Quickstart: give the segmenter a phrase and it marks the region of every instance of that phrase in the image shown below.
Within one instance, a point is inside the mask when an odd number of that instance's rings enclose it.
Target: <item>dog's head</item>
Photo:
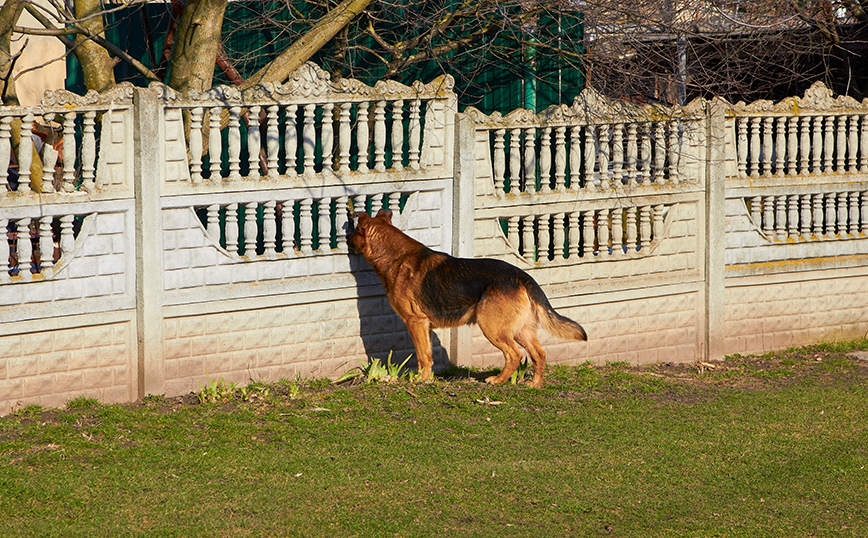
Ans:
[[[392,212],[388,210],[380,210],[375,217],[371,217],[366,213],[362,212],[358,212],[353,215],[356,222],[353,232],[348,235],[348,243],[353,250],[366,256],[369,252],[369,240],[374,229],[382,225],[392,226],[391,222]]]

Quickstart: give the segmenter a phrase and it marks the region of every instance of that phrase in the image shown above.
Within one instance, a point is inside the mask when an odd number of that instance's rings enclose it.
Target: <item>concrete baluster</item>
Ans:
[[[386,128],[385,112],[386,101],[379,101],[375,104],[374,117],[374,169],[378,172],[383,172],[386,170],[385,161]]]
[[[551,128],[547,127],[542,129],[540,145],[540,193],[551,193],[551,160],[552,155],[551,148]]]
[[[40,257],[40,270],[42,271],[53,266],[54,262],[54,240],[52,227],[54,218],[52,215],[44,216],[39,219],[39,241],[38,241]]]
[[[327,103],[322,106],[321,144],[322,156],[322,170],[332,172],[334,171],[333,163],[334,159],[334,140],[335,136],[334,123],[334,103]]]
[[[208,150],[210,175],[209,176],[209,181],[222,181],[222,139],[220,130],[221,126],[221,108],[215,107],[210,110],[209,119],[209,146]]]
[[[279,130],[279,107],[276,105],[269,105],[266,110],[267,125],[266,132],[267,174],[269,179],[276,179],[279,175],[279,168],[278,170],[280,141]]]
[[[403,100],[397,100],[392,103],[392,130],[391,135],[392,157],[392,168],[397,171],[401,171],[404,169],[403,164],[403,144],[404,140],[403,129]]]
[[[30,230],[31,218],[23,218],[18,220],[16,224],[17,238],[18,269],[19,271],[18,276],[25,280],[32,280],[32,275],[31,268],[33,249],[30,234]]]
[[[494,182],[495,192],[498,196],[502,196],[508,187],[508,183],[504,177],[506,163],[505,162],[504,141],[505,129],[497,129],[494,133],[495,137],[494,142],[492,161],[492,165],[494,176]]]
[[[409,157],[408,155],[409,167],[412,170],[420,170],[420,161],[421,125],[420,121],[421,99],[414,99],[411,103],[409,117]]]
[[[226,206],[225,227],[226,250],[233,255],[237,255],[239,247],[239,236],[240,234],[238,218],[238,204],[233,203]]]
[[[287,256],[292,256],[295,252],[295,242],[296,226],[294,212],[295,200],[286,200],[281,205],[281,219],[282,253]]]
[[[318,205],[318,223],[317,221],[318,241],[317,250],[321,252],[327,252],[331,250],[331,198],[327,197],[319,200]]]
[[[198,184],[202,182],[202,165],[203,149],[202,130],[204,111],[203,107],[195,107],[190,112],[190,122],[191,120],[189,145],[190,153],[190,169],[191,183]]]
[[[368,165],[369,161],[370,134],[369,125],[370,118],[369,115],[369,102],[363,102],[358,105],[357,116],[357,131],[358,165],[358,171],[361,173],[368,173],[370,169]]]
[[[11,124],[14,118],[10,116],[5,116],[0,119],[0,198],[7,196],[8,176],[8,169],[10,162],[12,153],[11,148]],[[2,267],[0,267],[0,276],[2,276]],[[1,258],[0,263],[4,263]]]
[[[241,108],[236,106],[230,107],[228,139],[228,152],[229,174],[227,178],[228,181],[241,181],[240,166],[241,143],[240,120]]]
[[[343,174],[349,173],[351,170],[350,164],[351,150],[351,122],[350,124],[352,103],[344,103],[340,105],[338,140],[338,171]]]
[[[297,105],[288,105],[285,110],[285,125],[284,140],[285,162],[285,172],[287,176],[293,177],[297,175],[298,130],[297,119],[298,110]]]
[[[304,106],[302,136],[303,164],[303,174],[308,177],[312,177],[315,172],[315,163],[316,157],[315,153],[316,143],[316,128],[315,124],[316,104],[308,104]]]
[[[276,246],[277,227],[276,214],[276,200],[269,200],[264,203],[263,218],[263,244],[264,248],[263,255],[267,258],[271,259],[277,257]]]
[[[21,134],[18,151],[18,194],[27,194],[31,192],[31,167],[33,155],[33,141],[30,135],[35,117],[32,113],[28,113],[22,120],[21,127]],[[86,169],[87,163],[83,163],[83,176],[86,182],[84,186],[90,193],[95,189],[93,169],[93,159],[95,155],[95,150],[86,154],[91,158],[90,167]],[[90,142],[90,148],[95,147],[94,134],[95,130],[93,123],[95,116],[95,112],[89,112],[85,119],[90,118],[90,131],[86,120],[85,125],[85,143]]]
[[[248,121],[247,141],[248,157],[248,174],[246,179],[251,180],[257,180],[261,178],[260,165],[261,140],[260,123],[260,118],[261,106],[252,106],[249,108]]]

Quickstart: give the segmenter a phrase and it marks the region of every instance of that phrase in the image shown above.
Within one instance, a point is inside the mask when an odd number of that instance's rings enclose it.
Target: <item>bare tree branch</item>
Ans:
[[[236,84],[253,71],[241,86],[283,80],[307,59],[314,59],[336,76],[350,76],[367,80],[429,75],[437,69],[460,77],[459,92],[475,85],[477,96],[487,93],[493,84],[514,84],[533,79],[540,81],[558,69],[607,95],[642,101],[678,101],[686,97],[717,94],[735,100],[796,93],[820,77],[857,97],[868,93],[868,60],[864,53],[868,39],[866,0],[545,0],[342,0],[311,0],[299,2],[236,3],[226,12],[226,0],[188,0],[182,14],[176,4],[177,33],[166,36],[165,62],[151,70],[171,73],[170,86],[181,91],[211,87],[215,60]],[[159,77],[139,62],[123,43],[107,43],[100,27],[89,26],[111,12],[116,17],[139,12],[128,7],[145,5],[143,0],[97,7],[98,0],[45,0],[46,6],[28,5],[30,13],[40,11],[43,30],[13,27],[17,34],[56,35],[86,64],[94,63],[81,48],[89,44],[129,63],[149,81]],[[225,56],[217,52],[230,31],[220,32],[224,12],[235,16],[230,32],[256,33],[261,44],[247,50],[232,50],[233,40],[224,41]],[[504,82],[493,81],[493,72],[506,73]],[[76,47],[70,47],[69,36],[76,35]],[[148,52],[155,59],[160,51]]]
[[[281,81],[306,61],[370,4],[372,0],[345,0],[333,9],[324,17],[307,33],[296,41],[284,52],[250,77],[241,87],[247,88],[257,84],[268,82]]]

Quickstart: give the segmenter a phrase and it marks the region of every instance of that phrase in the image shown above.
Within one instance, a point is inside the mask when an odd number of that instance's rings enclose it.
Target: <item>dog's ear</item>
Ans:
[[[357,253],[362,253],[364,250],[366,242],[365,235],[365,231],[362,225],[370,216],[364,212],[355,212],[352,216],[354,223],[351,223],[351,230],[347,237],[348,244],[350,248],[350,252]]]
[[[377,217],[384,217],[391,223],[392,214],[391,210],[384,209],[380,209],[377,214]]]
[[[370,216],[365,212],[355,212],[352,216],[352,217],[356,224],[356,229],[363,221],[364,220],[370,218]]]

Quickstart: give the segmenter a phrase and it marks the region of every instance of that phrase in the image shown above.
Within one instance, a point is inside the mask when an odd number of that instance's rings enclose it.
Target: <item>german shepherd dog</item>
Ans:
[[[355,230],[347,237],[351,247],[362,254],[381,279],[391,306],[405,323],[413,340],[422,380],[432,380],[432,352],[431,329],[477,323],[488,340],[504,354],[505,365],[500,374],[486,378],[486,382],[496,384],[508,381],[519,365],[523,355],[518,345],[526,349],[534,365],[534,375],[530,385],[539,389],[543,386],[546,355],[537,338],[537,327],[540,323],[552,334],[564,339],[587,340],[586,332],[579,324],[557,313],[550,304],[541,287],[524,271],[506,262],[495,259],[462,259],[432,250],[402,232],[391,223],[392,211],[380,210],[375,218],[361,212],[354,215],[358,220]]]

